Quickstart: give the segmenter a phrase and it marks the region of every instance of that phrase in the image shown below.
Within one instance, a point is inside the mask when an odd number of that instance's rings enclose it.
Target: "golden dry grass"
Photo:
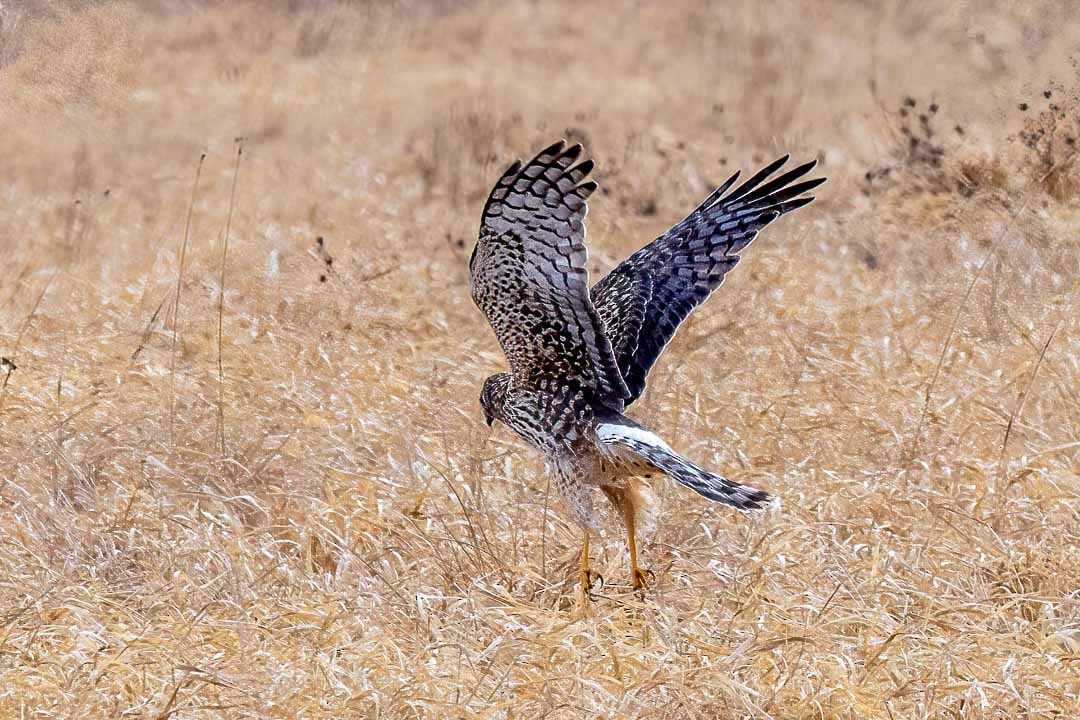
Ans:
[[[0,716],[195,718],[1072,718],[1080,715],[1080,274],[1074,138],[1077,16],[1065,2],[1016,4],[749,3],[643,5],[562,3],[380,5],[4,3],[0,18],[0,353],[18,367],[0,377]],[[593,549],[607,586],[583,613],[574,602],[576,531],[547,499],[543,462],[504,430],[488,431],[476,406],[481,379],[502,364],[494,338],[468,297],[466,264],[484,194],[507,162],[567,134],[586,143],[600,165],[590,217],[591,262],[599,273],[668,226],[729,173],[785,152],[820,158],[830,179],[815,204],[768,229],[721,291],[683,328],[634,413],[694,458],[782,496],[782,511],[746,518],[670,485],[660,485],[661,523],[642,551],[657,580],[642,602],[632,593],[618,524]],[[244,138],[226,266],[219,403],[218,310],[222,247],[239,136]],[[206,152],[185,241],[195,167]]]

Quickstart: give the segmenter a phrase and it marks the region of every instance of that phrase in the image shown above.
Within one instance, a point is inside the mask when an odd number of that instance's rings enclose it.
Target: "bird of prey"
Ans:
[[[478,240],[470,259],[470,294],[491,325],[508,362],[510,370],[487,377],[479,398],[488,426],[498,419],[545,455],[569,512],[584,531],[580,576],[585,596],[590,593],[589,536],[598,526],[592,500],[598,487],[613,504],[626,524],[633,586],[642,589],[646,579],[637,562],[636,533],[646,515],[649,492],[639,481],[661,473],[704,496],[745,511],[761,508],[772,500],[766,492],[728,480],[683,457],[654,433],[623,414],[644,390],[649,371],[686,316],[717,288],[761,229],[779,217],[814,200],[805,194],[825,181],[825,177],[797,182],[816,165],[812,161],[774,177],[789,157],[772,162],[736,188],[737,172],[680,222],[630,256],[590,289],[586,267],[585,227],[586,201],[598,186],[587,179],[595,164],[582,156],[582,147],[560,141],[541,151],[528,163],[514,162],[499,179],[484,206]]]

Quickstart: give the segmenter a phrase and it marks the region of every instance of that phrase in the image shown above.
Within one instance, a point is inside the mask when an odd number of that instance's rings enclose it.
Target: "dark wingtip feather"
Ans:
[[[790,158],[790,154],[785,154],[764,167],[758,172],[766,176],[770,175],[788,162]]]
[[[733,174],[711,193],[695,210],[691,215],[692,216],[697,213],[703,212],[713,206],[736,182],[741,175],[741,171],[736,170]]]
[[[571,161],[579,156],[583,150],[583,146],[579,143],[576,143],[564,149],[558,156],[559,159],[566,159]]]
[[[790,154],[786,154],[761,169],[757,174],[763,179],[771,175],[785,165],[790,158]]]
[[[583,179],[589,175],[595,167],[595,162],[591,159],[586,159],[569,170]]]
[[[745,508],[749,510],[760,510],[769,505],[773,502],[773,496],[763,491],[744,487],[745,489],[753,491],[748,493],[747,492]]]
[[[584,199],[588,197],[599,187],[595,181],[590,180],[590,181],[583,183],[577,187],[575,193]]]
[[[760,228],[765,226],[777,219],[782,213],[779,209],[771,208],[752,218],[752,221],[754,225]]]
[[[538,164],[548,165],[558,160],[565,150],[565,140],[560,139],[558,142],[552,144],[538,152],[524,167],[529,167]]]
[[[806,193],[821,185],[825,181],[824,177],[811,180],[779,188],[758,197],[747,196],[740,204],[740,208],[766,208],[776,206]]]
[[[798,198],[784,202],[779,205],[779,214],[785,214],[791,211],[809,204],[815,200],[815,196],[808,196],[806,197]]]
[[[566,143],[566,139],[561,139],[548,146],[536,154],[535,159],[546,154],[559,154],[562,150]]]
[[[753,207],[756,203],[761,204],[767,198],[775,198],[777,202],[799,193],[793,193],[791,187],[800,187],[808,189],[804,184],[792,186],[793,182],[808,173],[814,167],[816,160],[804,164],[772,179],[738,198],[735,204],[739,207]]]
[[[786,163],[789,159],[791,155],[784,155],[761,169],[722,200],[725,205],[740,199],[754,191],[757,187]]]

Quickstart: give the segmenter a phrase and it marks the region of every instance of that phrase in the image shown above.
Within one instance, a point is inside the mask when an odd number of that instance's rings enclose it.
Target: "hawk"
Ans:
[[[772,499],[766,492],[731,481],[684,458],[654,433],[623,414],[644,390],[649,371],[686,316],[717,288],[761,229],[779,217],[814,200],[805,194],[825,181],[825,177],[797,182],[817,164],[811,161],[773,178],[789,156],[777,160],[734,189],[738,172],[714,191],[687,217],[621,263],[590,290],[586,267],[585,224],[587,201],[598,185],[587,179],[595,164],[582,156],[582,146],[561,141],[546,148],[527,163],[515,162],[500,177],[484,206],[478,240],[470,259],[470,294],[491,325],[508,362],[509,371],[487,377],[479,399],[488,425],[498,420],[546,455],[558,489],[575,521],[582,527],[581,580],[585,594],[589,595],[589,533],[599,528],[592,501],[598,487],[625,521],[633,586],[642,589],[646,579],[637,562],[636,533],[646,515],[649,493],[639,480],[661,473],[707,498],[747,511],[761,508]]]

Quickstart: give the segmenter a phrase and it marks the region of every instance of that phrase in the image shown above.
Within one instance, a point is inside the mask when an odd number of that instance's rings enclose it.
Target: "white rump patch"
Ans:
[[[597,426],[596,435],[603,444],[618,443],[623,440],[627,440],[644,445],[660,448],[674,454],[674,452],[666,442],[653,432],[637,427],[619,424],[604,423]]]

